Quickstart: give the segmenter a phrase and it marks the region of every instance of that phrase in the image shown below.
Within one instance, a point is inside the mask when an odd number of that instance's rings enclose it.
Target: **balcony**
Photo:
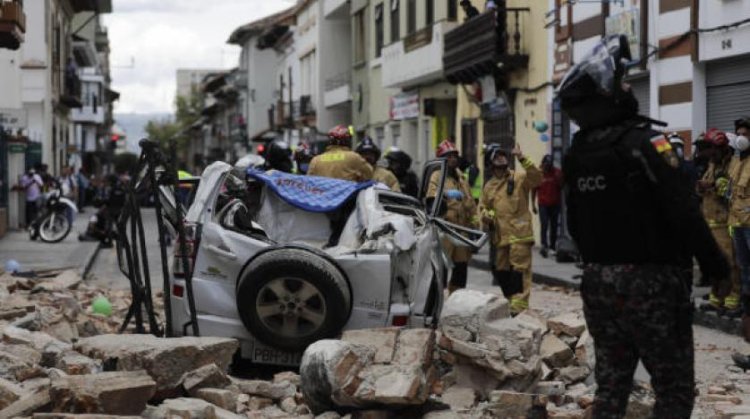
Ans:
[[[72,122],[84,124],[104,124],[105,120],[105,109],[97,99],[93,98],[92,100],[88,100],[79,108],[73,109],[71,113]]]
[[[481,77],[494,74],[495,69],[499,68],[503,71],[511,71],[528,67],[529,55],[522,38],[522,33],[527,31],[529,8],[506,8],[495,13],[491,12],[486,12],[464,23],[445,35],[445,48],[442,60],[445,70],[445,77],[453,84],[462,83],[466,84],[474,82]]]
[[[112,13],[112,0],[71,0],[70,2],[73,8],[76,13],[83,12],[108,13]]]
[[[339,105],[348,104],[351,100],[351,90],[350,88],[351,76],[350,72],[346,71],[332,77],[325,80],[324,107],[328,108]]]
[[[65,71],[62,94],[60,96],[60,103],[69,108],[79,108],[82,106],[81,97],[81,81],[79,77],[76,73],[75,69]]]
[[[409,35],[401,40],[383,48],[382,82],[384,87],[392,88],[407,87],[443,79],[443,39],[445,34],[456,26],[456,22],[440,22]]]
[[[349,0],[324,0],[324,16],[328,19],[345,18],[349,17],[348,10]]]
[[[17,50],[24,41],[24,37],[26,25],[26,18],[21,3],[17,2],[0,2],[0,48],[5,48],[13,50]]]

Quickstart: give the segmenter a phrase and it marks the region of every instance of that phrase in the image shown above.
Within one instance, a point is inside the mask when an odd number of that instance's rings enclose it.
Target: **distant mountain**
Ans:
[[[115,123],[125,132],[128,151],[138,154],[140,150],[138,146],[139,140],[147,136],[145,129],[148,122],[152,120],[162,120],[169,119],[174,116],[170,113],[114,113]]]

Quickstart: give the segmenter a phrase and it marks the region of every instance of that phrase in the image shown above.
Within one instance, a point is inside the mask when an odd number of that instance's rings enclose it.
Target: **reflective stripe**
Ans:
[[[527,157],[525,157],[521,162],[523,168],[526,169],[532,166],[533,166],[533,162]]]
[[[717,297],[712,291],[709,295],[709,303],[712,305],[717,306],[721,306],[722,304],[722,300]]]
[[[517,243],[528,242],[533,242],[534,240],[533,234],[532,236],[520,237],[511,236],[509,240],[511,244]]]
[[[325,153],[320,156],[321,160],[326,162],[339,161],[344,161],[346,156],[342,153],[337,152],[335,153]]]
[[[510,305],[512,311],[519,312],[529,308],[529,302],[524,299],[515,297],[511,297],[511,301]]]
[[[725,222],[720,222],[713,220],[707,220],[707,223],[710,228],[720,228],[727,227],[727,223]]]

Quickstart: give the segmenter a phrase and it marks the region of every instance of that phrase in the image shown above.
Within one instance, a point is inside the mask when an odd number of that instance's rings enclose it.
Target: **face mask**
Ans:
[[[739,152],[743,152],[749,149],[750,147],[750,141],[747,137],[743,136],[737,136],[735,140],[736,148]]]

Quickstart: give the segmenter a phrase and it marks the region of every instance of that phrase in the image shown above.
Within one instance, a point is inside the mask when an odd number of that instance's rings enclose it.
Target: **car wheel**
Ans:
[[[238,284],[237,293],[237,307],[243,323],[253,336],[267,345],[288,351],[302,351],[310,344],[318,340],[336,336],[348,320],[351,309],[351,290],[342,272],[331,262],[311,252],[302,249],[286,248],[263,253],[249,264]]]

